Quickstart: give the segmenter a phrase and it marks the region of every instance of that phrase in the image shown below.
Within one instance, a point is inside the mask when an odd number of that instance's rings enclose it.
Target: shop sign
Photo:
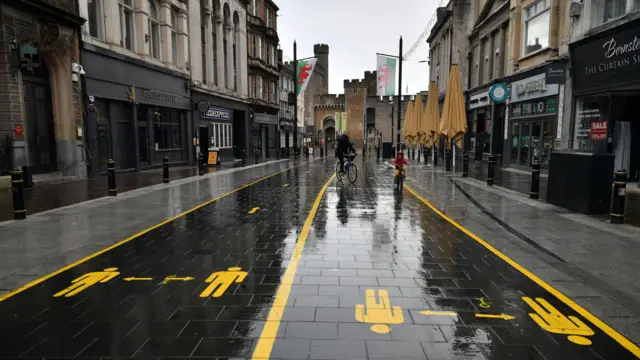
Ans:
[[[636,20],[632,27],[620,26],[624,29],[613,33],[608,32],[603,35],[588,37],[586,41],[575,43],[570,48],[575,86],[577,91],[605,87],[611,87],[617,85],[637,82],[640,75],[640,28]]]
[[[28,44],[20,45],[20,67],[23,74],[32,76],[41,75],[42,71],[42,64],[41,60],[39,56],[38,48],[32,45]]]
[[[469,110],[474,109],[482,107],[488,106],[492,103],[491,102],[489,95],[489,91],[488,91],[475,95],[469,97]]]
[[[20,125],[16,125],[15,124],[14,129],[15,136],[23,136],[23,127]]]
[[[561,63],[553,63],[555,64],[548,65],[546,69],[546,84],[565,84],[565,79],[566,69],[565,64]]]
[[[556,97],[538,100],[519,103],[511,104],[511,117],[522,117],[538,115],[547,115],[556,114],[558,109],[558,102]]]
[[[606,121],[595,121],[591,123],[590,135],[590,139],[594,141],[598,141],[605,140],[607,139],[608,131],[608,122]]]
[[[547,73],[543,73],[519,81],[513,82],[511,86],[511,103],[557,95],[559,91],[559,84],[547,84],[546,79]]]
[[[506,101],[508,97],[508,88],[506,84],[502,83],[497,83],[499,84],[495,84],[489,89],[489,94],[492,100],[496,103],[502,103]]]
[[[279,124],[279,120],[277,116],[278,115],[273,115],[262,113],[254,113],[254,123],[258,123],[272,125],[277,125]]]
[[[208,111],[201,113],[201,119],[212,121],[232,121],[233,117],[233,111],[229,109],[219,107],[209,106]]]
[[[168,103],[175,103],[177,98],[177,96],[175,95],[164,93],[159,92],[151,90],[143,90],[143,95],[146,99],[151,100]]]

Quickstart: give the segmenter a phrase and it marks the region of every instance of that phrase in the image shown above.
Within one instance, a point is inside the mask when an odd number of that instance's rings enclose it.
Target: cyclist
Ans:
[[[351,158],[352,162],[355,157],[355,149],[349,140],[347,133],[344,133],[342,137],[338,141],[336,149],[336,155],[338,156],[340,163],[340,169],[341,173],[344,173],[344,158],[345,154],[352,153]]]
[[[392,164],[395,165],[395,172],[394,183],[396,183],[397,185],[398,180],[398,176],[400,173],[400,169],[402,172],[403,179],[406,174],[406,170],[403,165],[408,165],[408,161],[404,158],[404,155],[402,151],[397,152],[397,157],[393,160]]]

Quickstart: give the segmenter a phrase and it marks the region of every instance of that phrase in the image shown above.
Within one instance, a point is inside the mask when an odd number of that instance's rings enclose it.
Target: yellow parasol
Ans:
[[[423,133],[421,130],[421,128],[424,116],[424,108],[422,100],[422,96],[418,93],[415,100],[413,110],[413,116],[414,120],[411,125],[413,130],[411,130],[414,135],[413,141],[413,145],[419,145],[422,138]]]
[[[412,139],[413,135],[411,131],[412,129],[413,116],[413,112],[414,106],[413,101],[408,101],[408,102],[405,114],[404,122],[402,125],[402,135],[403,135],[405,139],[405,143],[408,143],[412,141]]]
[[[447,145],[447,149],[454,141],[460,149],[462,146],[462,139],[464,134],[467,130],[467,124],[465,108],[461,83],[461,79],[458,65],[454,64],[451,68],[449,82],[446,94],[440,126],[440,133],[446,137]]]
[[[439,140],[439,125],[440,117],[438,99],[438,93],[436,81],[431,81],[429,87],[426,109],[424,113],[423,120],[421,123],[421,132],[425,134],[423,137],[423,144],[428,147],[431,147],[438,144]]]

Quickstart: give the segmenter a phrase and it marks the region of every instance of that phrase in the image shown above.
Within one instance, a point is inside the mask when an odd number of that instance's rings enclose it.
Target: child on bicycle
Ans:
[[[403,179],[406,175],[406,170],[404,166],[408,165],[408,161],[404,158],[404,155],[402,151],[397,152],[397,157],[393,160],[392,164],[395,165],[395,172],[394,181],[397,185],[398,180],[398,176],[400,173],[401,170],[402,172]]]

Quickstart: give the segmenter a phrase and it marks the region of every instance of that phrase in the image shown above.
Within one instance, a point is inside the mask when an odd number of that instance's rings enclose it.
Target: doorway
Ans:
[[[530,168],[535,158],[540,162],[541,168],[548,169],[550,157],[554,139],[554,125],[555,121],[552,117],[546,119],[524,120],[512,121],[510,128],[510,133],[511,147],[509,159],[509,164],[513,167]]]
[[[264,126],[261,126],[261,152],[262,158],[266,158],[267,156],[267,150],[268,146],[267,141],[267,132],[268,128]]]
[[[29,156],[28,161],[33,173],[44,173],[51,172],[56,170],[56,150],[50,88],[48,82],[41,79],[29,79],[25,77],[23,84],[23,93],[25,114],[26,130]]]

